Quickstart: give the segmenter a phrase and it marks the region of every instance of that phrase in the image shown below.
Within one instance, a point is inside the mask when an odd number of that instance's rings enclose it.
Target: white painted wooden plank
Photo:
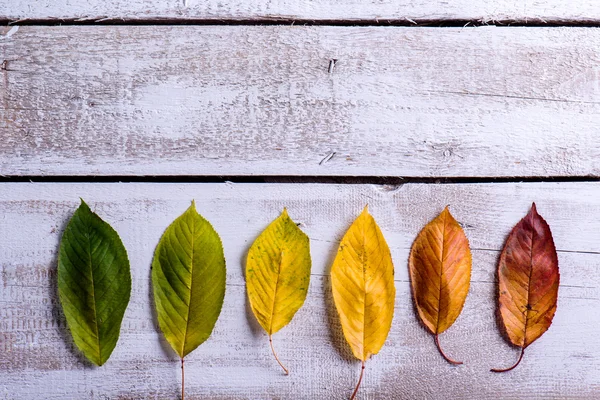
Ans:
[[[244,19],[297,19],[320,20],[371,20],[384,22],[388,20],[419,21],[442,20],[474,20],[489,23],[501,22],[538,23],[551,22],[600,21],[600,8],[596,0],[578,0],[574,3],[557,0],[524,0],[516,2],[511,0],[485,1],[456,0],[451,2],[440,0],[425,1],[421,0],[349,0],[345,1],[335,0],[296,1],[292,0],[236,0],[224,2],[216,0],[116,0],[112,1],[90,0],[83,2],[76,2],[68,0],[6,0],[0,6],[0,18],[12,20],[29,19],[71,19],[87,21],[105,21],[125,19],[171,19],[180,20],[199,19],[203,20]]]
[[[0,86],[0,175],[371,175],[432,177],[473,176],[600,176],[600,52],[600,30],[585,28],[421,28],[201,26],[164,26],[44,27],[22,26],[8,38],[0,41],[0,64],[5,60]]]
[[[596,339],[600,322],[599,305],[600,269],[598,213],[600,209],[600,185],[593,183],[506,184],[437,185],[407,184],[402,186],[287,184],[0,184],[0,399],[27,399],[178,398],[179,362],[156,330],[152,314],[149,277],[152,252],[165,227],[195,199],[199,211],[211,221],[223,239],[228,269],[228,285],[223,311],[212,337],[189,357],[186,367],[189,398],[234,399],[288,399],[347,398],[359,373],[359,364],[351,359],[334,312],[327,274],[341,236],[367,201],[390,245],[396,268],[397,303],[392,330],[384,349],[369,362],[360,399],[426,398],[431,399],[533,399],[596,398],[600,393],[600,344]],[[109,362],[100,369],[86,365],[73,347],[56,297],[56,253],[63,228],[77,205],[79,195],[118,230],[130,254],[133,283],[132,299],[125,318],[120,341]],[[559,253],[561,280],[558,309],[551,329],[528,349],[523,363],[512,373],[492,374],[488,368],[509,365],[519,353],[504,342],[495,324],[495,272],[498,252],[511,227],[526,213],[533,199],[551,226]],[[311,238],[313,269],[309,298],[290,325],[274,336],[279,354],[292,370],[291,376],[284,377],[269,352],[267,340],[247,308],[242,270],[247,248],[262,229],[285,207]],[[406,262],[410,244],[422,226],[448,205],[464,227],[474,252],[472,286],[461,317],[441,338],[447,352],[467,365],[454,367],[441,360],[431,337],[418,323],[412,306]]]

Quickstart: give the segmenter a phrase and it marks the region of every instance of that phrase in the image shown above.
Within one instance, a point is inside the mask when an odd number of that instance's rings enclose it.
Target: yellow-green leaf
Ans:
[[[272,348],[272,335],[288,324],[306,299],[310,278],[311,262],[308,236],[301,231],[288,215],[285,208],[283,213],[268,226],[255,241],[248,252],[246,268],[246,278],[248,294],[252,310],[258,321],[269,336]],[[280,363],[273,349],[274,356],[287,374],[287,369]]]
[[[72,217],[64,232],[60,245],[58,260],[58,292],[67,323],[76,345],[90,361],[100,366],[107,361],[115,347],[119,337],[121,323],[130,298],[131,286],[130,266],[125,248],[116,231],[96,214],[92,212],[86,203],[81,199],[81,204]]]
[[[222,244],[217,233],[209,222],[197,213],[194,201],[191,206],[166,229],[156,249],[152,265],[152,279],[156,309],[160,328],[166,339],[181,358],[182,366],[182,399],[184,398],[183,381],[184,377],[183,368],[184,357],[209,338],[221,311],[224,298],[226,278],[225,262]]]
[[[361,376],[352,397],[356,395],[363,374],[365,361],[372,355],[378,353],[387,338],[392,322],[395,298],[394,271],[390,251],[383,235],[374,219],[368,212],[368,206],[363,211],[347,231],[340,244],[338,252],[331,269],[331,279],[334,302],[340,318],[344,335],[355,357],[362,361]]]

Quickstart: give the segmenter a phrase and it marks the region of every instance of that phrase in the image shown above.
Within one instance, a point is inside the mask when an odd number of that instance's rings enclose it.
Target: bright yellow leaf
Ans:
[[[365,361],[372,355],[378,353],[387,338],[392,322],[395,298],[394,271],[390,251],[383,235],[374,219],[368,212],[368,206],[363,211],[347,231],[340,244],[338,252],[331,269],[331,279],[334,302],[341,321],[344,335],[355,357],[362,361],[361,377],[352,397],[356,395],[362,376]]]

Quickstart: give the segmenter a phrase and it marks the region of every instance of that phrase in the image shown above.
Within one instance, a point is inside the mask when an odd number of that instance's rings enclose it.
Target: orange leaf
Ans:
[[[436,345],[444,358],[452,364],[463,364],[446,357],[440,346],[438,336],[452,325],[461,312],[469,289],[470,281],[472,260],[468,241],[463,230],[446,207],[439,215],[424,227],[415,240],[412,247],[409,258],[409,270],[414,301],[421,321],[434,336]]]
[[[520,363],[526,348],[543,334],[550,326],[556,310],[559,281],[559,274],[557,254],[550,229],[547,223],[537,212],[534,202],[531,211],[512,229],[501,254],[498,269],[499,293],[499,310],[504,332],[510,343],[521,348],[521,354],[516,364],[506,369],[491,369],[495,372],[504,372],[512,370]]]

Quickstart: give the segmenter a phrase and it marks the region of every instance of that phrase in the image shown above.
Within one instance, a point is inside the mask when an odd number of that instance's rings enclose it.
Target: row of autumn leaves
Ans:
[[[117,233],[82,201],[64,232],[60,246],[58,273],[59,296],[69,328],[77,346],[89,360],[98,365],[105,364],[116,345],[124,313],[130,299],[131,277],[127,253]],[[210,337],[221,310],[225,292],[225,261],[221,240],[211,224],[198,214],[193,204],[167,228],[156,249],[152,265],[152,282],[159,325],[166,339],[181,358],[183,399],[183,358]],[[366,207],[341,240],[331,271],[333,297],[345,337],[355,357],[362,362],[361,374],[351,398],[356,395],[361,382],[366,360],[382,348],[391,326],[395,300],[394,269],[389,248],[380,229]],[[512,229],[501,255],[498,268],[499,310],[505,335],[510,342],[522,350],[515,366],[497,372],[511,371],[521,361],[525,348],[539,337],[549,328],[556,309],[559,279],[557,255],[549,227],[533,205],[529,213]],[[415,240],[409,256],[409,268],[413,298],[421,321],[433,335],[441,355],[451,364],[461,364],[445,355],[440,346],[438,336],[452,325],[462,310],[469,289],[472,263],[468,241],[461,227],[446,207],[441,214],[424,227]],[[308,236],[301,231],[285,210],[255,240],[248,253],[246,268],[247,289],[251,307],[258,321],[267,333],[274,356],[287,374],[287,370],[275,355],[271,336],[289,323],[306,298],[310,279],[311,261]]]

